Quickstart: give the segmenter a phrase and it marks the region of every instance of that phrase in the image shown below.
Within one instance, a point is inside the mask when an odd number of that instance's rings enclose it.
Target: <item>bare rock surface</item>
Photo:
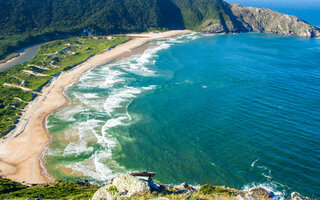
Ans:
[[[92,199],[95,200],[106,200],[117,199],[121,197],[124,198],[129,198],[135,195],[142,195],[150,192],[151,190],[149,186],[149,182],[148,181],[144,179],[140,179],[127,174],[128,175],[121,175],[116,177],[112,180],[108,182],[105,186],[99,189],[94,195]]]
[[[308,197],[306,197],[296,192],[292,192],[294,193],[291,193],[291,200],[310,200],[310,198]]]
[[[284,14],[265,8],[246,7],[236,4],[231,4],[225,3],[225,9],[227,16],[218,20],[213,19],[206,20],[200,27],[201,32],[216,33],[230,33],[249,32],[272,33],[286,35],[298,36],[307,38],[320,37],[320,27],[315,27],[295,16],[291,15]]]
[[[245,200],[279,200],[284,198],[273,192],[261,187],[256,187],[252,188],[248,191],[234,189],[223,186],[216,186],[208,184],[195,186],[190,185],[186,183],[183,183],[179,185],[167,185],[154,181],[149,177],[134,176],[129,174],[124,175],[120,175],[111,180],[98,190],[95,193],[91,200],[104,200],[127,199],[150,199],[157,200],[180,199],[191,199],[197,197],[201,199],[214,199]],[[302,196],[301,194],[295,192],[291,194],[291,200],[310,200],[310,198]]]

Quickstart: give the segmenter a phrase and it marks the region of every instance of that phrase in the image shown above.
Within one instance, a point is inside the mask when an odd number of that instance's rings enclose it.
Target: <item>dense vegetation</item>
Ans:
[[[13,181],[4,178],[0,178],[0,199],[60,199],[89,199],[94,195],[95,191],[99,189],[99,186],[93,185],[86,182],[71,182],[61,181],[54,183],[50,184],[38,185],[31,186],[29,187]]]
[[[14,126],[21,114],[22,110],[33,97],[36,96],[43,86],[47,84],[51,79],[62,71],[67,70],[82,62],[91,56],[104,49],[113,47],[128,40],[128,37],[122,37],[117,37],[112,38],[102,37],[77,37],[49,42],[41,46],[36,56],[29,61],[25,63],[4,71],[0,73],[0,136],[4,135]]]
[[[226,6],[222,0],[122,0],[50,0],[46,1],[42,0],[0,0],[0,59],[2,59],[8,54],[29,44],[68,36],[68,34],[77,35],[93,33],[98,34],[109,34],[139,31],[144,31],[150,29],[183,29],[185,28],[194,29],[207,19],[219,19],[227,16],[224,10]]]

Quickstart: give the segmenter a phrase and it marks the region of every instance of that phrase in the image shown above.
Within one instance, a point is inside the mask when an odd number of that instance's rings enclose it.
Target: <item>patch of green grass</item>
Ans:
[[[91,199],[94,193],[98,190],[100,186],[90,185],[83,185],[77,182],[61,182],[52,184],[44,185],[40,185],[29,187],[20,184],[15,182],[4,179],[0,179],[0,199],[33,199],[37,198],[48,199]],[[5,181],[10,182],[10,186],[13,185],[13,187],[8,187]],[[5,186],[5,193],[1,190]]]
[[[218,186],[215,186],[210,184],[206,184],[202,186],[199,191],[200,194],[208,195],[211,194],[224,194],[230,196],[234,195],[233,194],[233,193],[226,189]]]
[[[112,185],[108,188],[107,187],[107,191],[113,195],[114,195],[119,192],[116,186]]]
[[[33,94],[31,92],[27,92],[18,88],[2,87],[4,86],[0,87],[0,133],[4,133],[10,129],[15,123],[18,118],[21,114],[22,110],[26,105],[28,101],[29,101],[33,98]]]

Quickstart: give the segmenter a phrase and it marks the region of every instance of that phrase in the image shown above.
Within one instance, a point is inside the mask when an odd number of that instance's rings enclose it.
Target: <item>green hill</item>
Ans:
[[[76,35],[87,35],[94,34],[99,35],[134,32],[140,32],[155,29],[155,30],[170,29],[188,29],[213,33],[249,31],[264,32],[292,35],[296,35],[304,37],[315,37],[320,36],[320,32],[318,28],[313,27],[302,20],[287,16],[267,9],[258,12],[252,8],[242,7],[227,3],[222,0],[0,0],[0,59],[3,59],[7,55],[27,45],[43,41],[63,38]],[[291,25],[294,20],[296,25]]]
[[[222,16],[225,16],[224,9],[224,4],[222,0],[0,0],[0,59],[12,52],[29,44],[66,36],[69,34],[74,35],[78,35],[91,33],[100,34],[108,34],[145,31],[151,29],[194,29],[207,19],[211,18],[218,19]]]

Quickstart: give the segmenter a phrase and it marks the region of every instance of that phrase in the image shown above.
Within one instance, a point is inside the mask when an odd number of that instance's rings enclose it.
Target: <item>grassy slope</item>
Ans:
[[[52,77],[62,71],[67,70],[91,56],[107,48],[115,46],[128,40],[128,37],[116,37],[110,40],[104,37],[75,37],[67,39],[49,42],[41,46],[39,51],[35,57],[29,61],[25,63],[4,71],[0,73],[0,136],[2,135],[11,129],[17,121],[23,109],[27,104],[36,95],[32,91],[33,91],[40,91],[43,86],[47,84]],[[4,87],[4,83],[21,86],[33,90],[29,91],[23,91],[22,89],[14,87]],[[36,73],[40,73],[41,76],[33,75],[22,70],[27,70]]]
[[[69,182],[61,181],[51,184],[39,185],[31,186],[29,187],[13,181],[7,180],[9,179],[0,178],[0,199],[34,199],[38,198],[47,199],[89,199],[93,196],[94,192],[100,188],[97,186],[82,182]]]

